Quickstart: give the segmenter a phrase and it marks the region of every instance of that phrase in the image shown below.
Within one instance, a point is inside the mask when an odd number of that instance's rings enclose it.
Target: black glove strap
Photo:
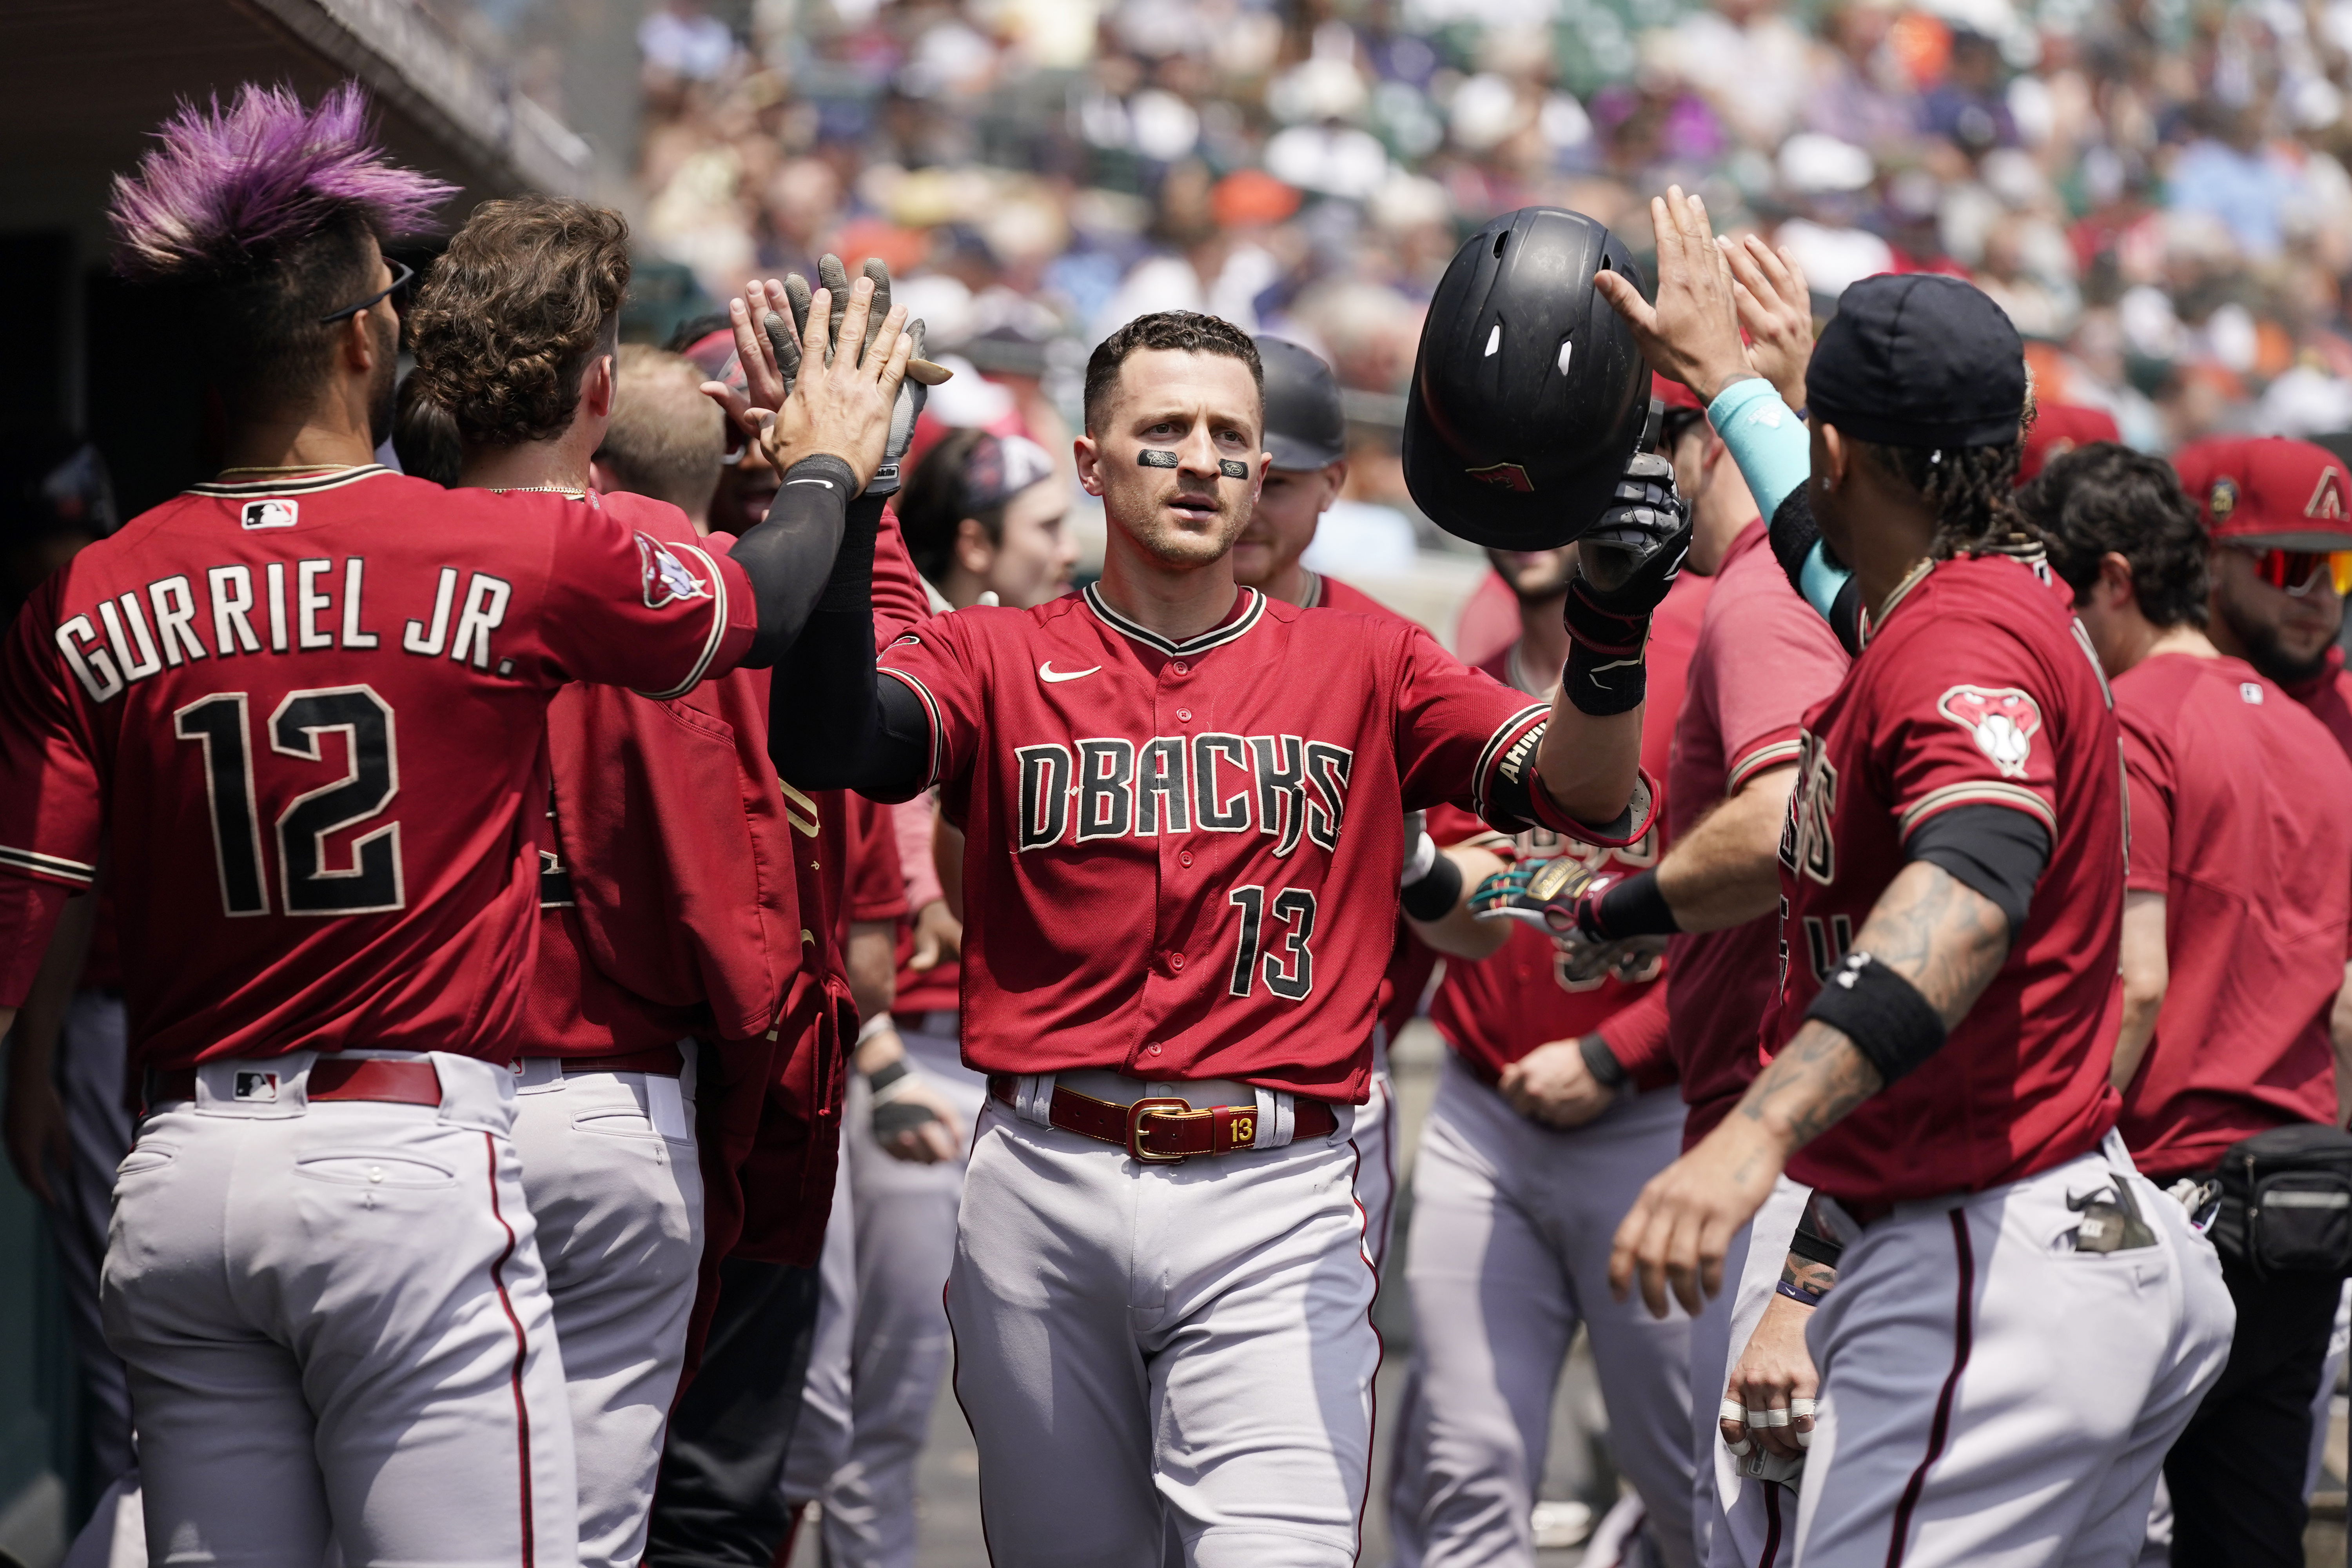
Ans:
[[[1588,584],[1580,578],[1570,584],[1563,612],[1563,624],[1572,641],[1563,677],[1564,685],[1572,705],[1584,713],[1601,718],[1628,711],[1645,700],[1647,677],[1643,656],[1651,617],[1646,611],[1631,616],[1609,611],[1592,600]]]
[[[1638,873],[1608,889],[1597,901],[1597,934],[1602,941],[1619,941],[1633,937],[1679,934],[1681,928],[1659,889],[1655,868]]]

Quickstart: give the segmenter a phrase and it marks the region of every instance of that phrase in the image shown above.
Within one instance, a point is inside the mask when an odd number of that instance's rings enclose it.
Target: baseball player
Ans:
[[[577,1562],[571,1438],[544,1274],[512,1144],[513,1077],[505,1068],[537,931],[538,740],[549,695],[574,678],[677,692],[791,641],[808,602],[793,592],[835,548],[839,516],[780,520],[724,554],[675,549],[562,496],[448,493],[371,462],[391,412],[399,279],[378,241],[419,222],[446,189],[388,164],[371,143],[355,87],[307,109],[288,92],[246,88],[228,109],[183,110],[114,202],[127,268],[181,280],[202,297],[188,315],[227,411],[226,468],[83,552],[43,586],[11,630],[0,693],[0,861],[6,867],[4,1012],[12,1017],[68,888],[90,882],[101,835],[135,900],[121,906],[131,1050],[148,1111],[120,1175],[101,1298],[110,1340],[130,1369],[151,1555],[315,1563],[332,1537],[353,1562]],[[842,367],[837,395],[779,416],[816,448],[876,462],[908,345],[894,337],[890,359]]]
[[[2352,1078],[2338,1079],[2337,1055],[2352,1039],[2329,1030],[2346,987],[2345,935],[2352,927],[2352,831],[2339,807],[2352,794],[2352,766],[2322,724],[2243,661],[2221,656],[2200,628],[2208,605],[2206,531],[2166,463],[2103,444],[2056,459],[2019,500],[2045,539],[2113,687],[2123,731],[2133,834],[2122,927],[2123,1018],[2110,1078],[2125,1099],[2119,1128],[2141,1172],[2158,1184],[2213,1179],[2234,1144],[2275,1127],[2339,1125]],[[2304,1489],[2314,1402],[2336,1313],[2341,1281],[2335,1273],[2264,1269],[2225,1242],[2221,1259],[2238,1319],[2228,1366],[2164,1464],[2172,1513],[2171,1560],[2180,1565],[2300,1562],[2307,1514]],[[2282,492],[2273,481],[2258,487],[2263,500]]]
[[[2189,496],[2198,504],[2213,542],[2209,569],[2212,585],[2208,633],[2223,654],[2245,659],[2318,718],[2347,752],[2352,754],[2352,684],[2338,643],[2347,577],[2335,570],[2352,548],[2352,504],[2347,504],[2344,468],[2331,453],[2315,444],[2281,438],[2213,438],[2183,447],[2172,458]],[[2324,1365],[2313,1407],[2313,1439],[2305,1473],[2305,1498],[2318,1485],[2333,1394],[2345,1356],[2338,1347]],[[2347,1282],[2340,1300],[2334,1340],[2339,1348],[2352,1333],[2352,1282]]]
[[[1347,1563],[1354,1558],[1369,1458],[1372,1288],[1349,1135],[1393,926],[1403,811],[1455,800],[1510,830],[1538,823],[1603,843],[1638,839],[1651,813],[1638,765],[1639,663],[1577,643],[1570,689],[1548,709],[1452,662],[1418,629],[1334,611],[1300,611],[1233,584],[1229,552],[1265,472],[1256,352],[1247,337],[1218,319],[1170,311],[1138,319],[1096,350],[1078,470],[1111,520],[1104,581],[1035,610],[973,609],[938,618],[891,646],[869,698],[774,739],[784,774],[902,798],[936,781],[966,836],[963,1058],[992,1083],[968,1172],[947,1303],[956,1343],[955,1387],[979,1443],[983,1518],[993,1554],[1026,1563],[1155,1563],[1170,1542],[1192,1563]],[[1614,547],[1583,601],[1636,636],[1682,552],[1679,512],[1648,499],[1609,518]],[[816,641],[800,645],[808,688],[824,698],[867,654],[858,560],[844,551]]]
[[[951,1265],[967,1137],[985,1101],[986,1079],[964,1067],[958,1051],[956,959],[913,971],[910,933],[889,995],[876,1012],[866,1001],[844,1163],[853,1224],[826,1234],[828,1280],[849,1275],[849,1289],[828,1288],[821,1310],[809,1405],[794,1443],[790,1490],[796,1500],[822,1500],[824,1538],[829,1560],[845,1564],[912,1564],[916,1547],[915,1474],[950,1344],[941,1294]],[[1046,603],[1066,589],[1076,551],[1065,528],[1068,487],[1047,451],[1024,437],[974,430],[951,433],[923,454],[898,500],[899,523],[922,584],[944,607],[965,608],[990,595],[1014,608]],[[931,810],[927,796],[918,805],[928,826]]]
[[[1646,1534],[1665,1563],[1692,1563],[1688,1321],[1659,1321],[1606,1292],[1607,1240],[1641,1184],[1678,1152],[1682,1115],[1668,1059],[1634,1082],[1613,1066],[1608,1030],[1641,1001],[1663,997],[1656,948],[1583,966],[1567,962],[1547,931],[1512,921],[1462,920],[1473,890],[1510,863],[1570,862],[1622,875],[1657,864],[1660,831],[1631,846],[1603,849],[1541,828],[1505,837],[1453,807],[1433,811],[1429,832],[1459,869],[1463,893],[1447,921],[1414,923],[1449,959],[1430,1015],[1450,1049],[1417,1155],[1406,1279],[1419,1325],[1391,1481],[1391,1525],[1400,1563],[1452,1563],[1532,1556],[1531,1516],[1549,1437],[1553,1392],[1580,1323],[1591,1336],[1617,1460],[1647,1507]],[[1520,602],[1521,638],[1485,666],[1498,681],[1539,698],[1550,695],[1548,671],[1566,652],[1562,609],[1576,571],[1575,546],[1549,552],[1488,552]],[[1685,574],[1652,616],[1643,766],[1661,777],[1707,583]],[[1611,1081],[1591,1103],[1562,1104],[1556,1058],[1601,1059]]]
[[[2089,647],[2009,508],[2026,385],[2019,340],[1997,305],[1963,282],[1913,275],[1849,288],[1806,373],[1811,425],[1811,513],[1867,614],[1867,643],[1834,695],[1807,714],[1782,852],[1784,981],[1765,1039],[1774,1057],[1723,1123],[1648,1186],[1619,1231],[1612,1277],[1664,1313],[1670,1289],[1688,1310],[1719,1289],[1728,1238],[1764,1203],[1781,1167],[1816,1189],[1833,1280],[1801,1256],[1787,1292],[1811,1315],[1806,1337],[1823,1382],[1793,1547],[1799,1563],[2122,1561],[2137,1551],[2162,1455],[2220,1371],[2231,1317],[2213,1251],[2111,1138],[2117,1103],[2105,1074],[2114,1011],[2124,848],[2115,721]],[[1660,305],[1601,279],[1661,367],[1709,395],[1718,429],[1774,392],[1748,376],[1704,209],[1675,194],[1659,207]],[[1679,345],[1657,323],[1708,311],[1724,329]]]
[[[1627,1038],[1665,1051],[1676,1067],[1689,1110],[1683,1139],[1685,1152],[1722,1121],[1757,1073],[1756,1023],[1779,990],[1780,844],[1805,711],[1834,690],[1849,662],[1827,622],[1790,592],[1735,441],[1774,431],[1750,408],[1744,420],[1698,425],[1675,408],[1699,398],[1661,376],[1680,489],[1695,499],[1692,567],[1715,578],[1675,733],[1668,779],[1670,850],[1653,872],[1580,889],[1565,913],[1572,940],[1592,945],[1670,933],[1666,1036]],[[1779,1309],[1778,1285],[1808,1190],[1783,1176],[1754,1220],[1727,1242],[1725,1271],[1733,1287],[1706,1305],[1692,1324],[1693,1438],[1697,1453],[1696,1546],[1717,1568],[1745,1568],[1782,1560],[1794,1522],[1794,1494],[1780,1473],[1801,1458],[1796,1440],[1773,1430],[1750,1436],[1742,1419],[1721,1425],[1731,1410],[1784,1410],[1818,1394],[1793,1302]],[[1807,301],[1803,278],[1784,257],[1740,250],[1731,253],[1753,301]],[[1619,1049],[1620,1063],[1631,1075],[1649,1070],[1644,1051]],[[1773,508],[1804,472],[1800,466],[1769,494]],[[1750,353],[1761,357],[1771,339],[1759,321]]]
[[[1337,579],[1307,569],[1301,560],[1318,531],[1320,517],[1339,500],[1348,471],[1346,419],[1337,383],[1328,365],[1308,349],[1285,340],[1260,333],[1254,338],[1264,371],[1265,445],[1272,459],[1255,503],[1232,551],[1235,582],[1301,608],[1331,607],[1383,618],[1404,619],[1379,601]],[[1437,953],[1413,935],[1401,917],[1385,979],[1386,994],[1376,1027],[1368,1100],[1355,1117],[1355,1141],[1361,1156],[1357,1182],[1374,1266],[1383,1263],[1393,1213],[1395,1110],[1388,1066],[1388,1045],[1417,1012],[1436,964]],[[1414,882],[1434,869],[1433,846],[1423,849],[1426,831],[1409,821],[1406,877]]]
[[[723,1040],[702,1055],[699,1141],[703,1152],[706,1248],[687,1342],[687,1384],[670,1415],[648,1533],[647,1561],[660,1564],[765,1563],[788,1542],[791,1521],[781,1485],[798,1415],[821,1302],[820,1263],[835,1188],[846,1060],[858,1035],[847,952],[853,869],[889,852],[889,821],[835,791],[810,795],[779,780],[799,920],[800,963],[787,974],[775,1021],[764,1034]],[[812,301],[803,280],[750,288],[758,312],[737,307],[723,353],[698,344],[717,374],[702,386],[732,410],[761,462],[776,472],[795,463],[791,447],[745,415],[743,353],[758,352],[776,401],[811,377],[784,382],[772,354],[787,308],[796,323],[795,367],[824,365],[829,342],[856,342],[847,313],[825,305],[850,291],[837,259],[826,258],[821,276],[831,285]],[[890,467],[920,408],[902,387],[879,468],[847,507],[846,521],[876,559],[876,606],[867,637],[891,635],[922,606],[916,583],[883,509],[896,479]],[[776,490],[778,510],[843,492],[854,478],[821,460]],[[767,721],[791,722],[798,689],[788,686],[765,720],[743,719],[733,727],[739,742],[764,745]],[[887,269],[869,260],[866,273],[887,289]]]
[[[646,995],[601,970],[571,870],[583,797],[617,785],[619,742],[659,747],[681,728],[645,700],[611,688],[572,685],[549,705],[553,777],[540,860],[540,950],[516,1041],[514,1141],[548,1278],[571,1411],[583,1563],[624,1568],[640,1559],[664,1418],[676,1390],[701,1239],[702,1201],[692,1132],[693,1094],[686,1050],[702,1022],[698,974],[632,975]],[[459,432],[461,487],[593,497],[590,471],[620,394],[613,339],[629,272],[625,225],[616,214],[576,201],[530,198],[484,204],[452,238],[420,297],[410,329],[419,396],[447,409]],[[677,549],[698,535],[684,513],[624,491],[598,504]],[[672,700],[720,701],[719,688],[753,679],[746,670]],[[759,939],[784,935],[755,899],[746,921]],[[740,770],[727,768],[722,805],[740,810]],[[544,381],[501,371],[545,361],[560,368]],[[797,957],[796,942],[773,955],[785,963]],[[694,391],[716,426],[719,411]]]

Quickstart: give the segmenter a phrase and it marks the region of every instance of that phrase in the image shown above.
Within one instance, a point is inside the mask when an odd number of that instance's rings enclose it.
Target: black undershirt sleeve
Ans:
[[[2012,942],[2027,919],[2032,892],[2050,858],[2052,843],[2044,825],[2027,813],[2003,805],[1984,804],[1957,806],[1929,818],[1912,833],[1906,844],[1906,858],[1932,862],[2000,908],[2007,921]]]
[[[1801,484],[1783,499],[1768,525],[1768,541],[1793,591],[1801,594],[1804,563],[1821,537],[1818,522],[1811,510],[1808,488]],[[1852,658],[1860,653],[1860,594],[1858,579],[1850,574],[1832,603],[1825,617],[1842,646]]]
[[[877,676],[871,591],[874,542],[886,500],[861,496],[847,507],[842,543],[826,575],[818,580],[804,627],[776,667],[771,694],[770,753],[782,777],[802,790],[849,788],[884,800],[908,798],[929,783],[930,742],[928,717],[912,691],[900,682]],[[789,492],[814,458],[794,466],[779,492],[779,505]]]
[[[756,630],[740,665],[766,668],[777,663],[803,633],[844,541],[846,511],[858,489],[855,474],[840,458],[818,454],[795,464],[778,492],[764,521],[740,536],[729,552],[751,579],[756,611]]]

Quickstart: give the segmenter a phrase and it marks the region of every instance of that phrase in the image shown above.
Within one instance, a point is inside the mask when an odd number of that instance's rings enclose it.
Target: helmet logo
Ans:
[[[1524,493],[1533,493],[1534,488],[1524,468],[1517,463],[1505,462],[1465,470],[1467,477],[1478,482]]]

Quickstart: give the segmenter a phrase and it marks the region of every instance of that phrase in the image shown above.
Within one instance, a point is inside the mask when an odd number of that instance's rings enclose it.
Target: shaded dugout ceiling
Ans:
[[[0,228],[62,227],[75,234],[84,255],[102,254],[102,216],[108,177],[135,162],[146,134],[181,98],[228,93],[245,80],[282,81],[312,95],[348,74],[372,89],[383,113],[387,141],[402,158],[464,184],[472,199],[525,187],[570,193],[588,183],[588,149],[535,105],[504,92],[497,71],[471,57],[427,13],[404,0],[9,0],[0,7]]]
[[[414,0],[0,0],[0,447],[43,447],[63,435],[94,438],[107,459],[124,516],[153,504],[197,477],[203,459],[197,368],[176,356],[169,309],[151,292],[124,289],[108,275],[105,212],[111,176],[136,164],[152,132],[180,99],[228,98],[245,81],[286,83],[310,98],[347,76],[362,80],[376,100],[386,142],[398,158],[463,186],[443,216],[455,222],[479,199],[525,189],[583,194],[593,184],[590,148],[533,102],[508,93],[496,66],[476,58]]]

